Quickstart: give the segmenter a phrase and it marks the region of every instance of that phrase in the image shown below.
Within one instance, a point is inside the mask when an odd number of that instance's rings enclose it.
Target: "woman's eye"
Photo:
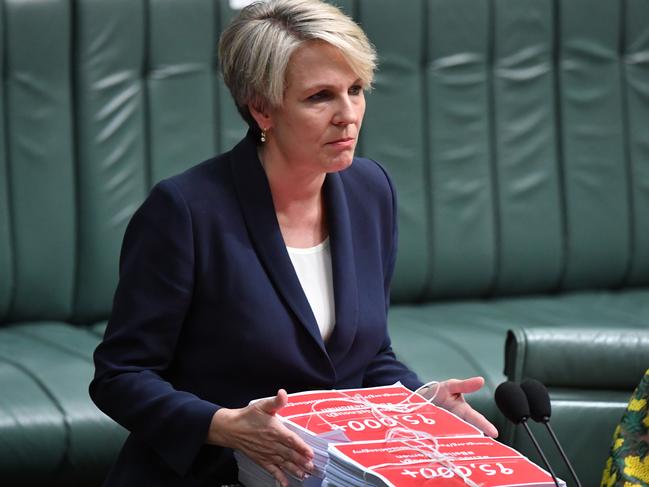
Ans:
[[[349,94],[352,95],[357,95],[361,93],[362,91],[362,86],[358,85],[353,85],[349,90]]]
[[[309,96],[308,100],[316,102],[321,101],[328,99],[329,95],[327,91],[321,91],[313,95]]]

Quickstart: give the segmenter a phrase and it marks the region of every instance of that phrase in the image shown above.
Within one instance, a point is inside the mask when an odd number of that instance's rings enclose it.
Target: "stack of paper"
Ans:
[[[277,413],[277,417],[290,429],[300,436],[314,451],[314,475],[305,482],[291,478],[291,485],[319,485],[329,458],[328,448],[330,444],[362,440],[382,440],[411,429],[431,437],[482,436],[478,429],[445,410],[428,403],[424,398],[401,385],[372,388],[304,392],[289,395],[289,403]],[[238,452],[239,480],[246,486],[274,486],[272,475]]]
[[[492,487],[554,487],[554,482],[549,474],[513,449],[487,437],[447,438],[417,440],[373,441],[331,445],[329,449],[330,457],[322,487],[413,487],[417,486],[436,487],[465,487],[469,486]],[[560,485],[566,485],[561,480]]]
[[[274,477],[264,469],[246,456],[235,450],[234,454],[238,465],[239,472],[238,475],[239,482],[247,487],[277,487]],[[320,487],[323,479],[313,476],[304,480],[300,480],[285,472],[287,478],[291,487]]]

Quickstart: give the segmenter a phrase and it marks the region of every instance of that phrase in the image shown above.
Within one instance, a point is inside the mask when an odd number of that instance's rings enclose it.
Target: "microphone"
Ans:
[[[543,423],[546,427],[552,439],[577,486],[582,487],[573,467],[554,432],[549,422],[551,414],[551,404],[549,395],[547,389],[540,381],[533,379],[529,379],[521,383],[521,388],[526,396],[528,401],[532,419],[537,422]]]
[[[561,487],[555,473],[554,472],[535,437],[527,424],[527,421],[531,414],[527,397],[519,385],[510,381],[502,382],[496,389],[495,394],[495,401],[499,409],[509,421],[515,424],[521,424],[527,433],[540,456],[545,466],[552,477],[556,487]]]

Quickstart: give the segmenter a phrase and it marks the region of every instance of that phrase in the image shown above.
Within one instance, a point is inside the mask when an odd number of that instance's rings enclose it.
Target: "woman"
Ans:
[[[415,390],[423,384],[391,351],[386,322],[389,286],[396,254],[395,200],[391,183],[383,169],[373,161],[353,157],[365,109],[364,90],[371,85],[376,53],[359,27],[337,9],[318,0],[272,0],[245,8],[221,36],[220,57],[225,80],[250,131],[233,150],[158,184],[132,219],[125,235],[113,311],[104,340],[95,352],[96,374],[90,392],[97,405],[131,432],[106,485],[221,485],[237,481],[231,448],[240,449],[265,468],[285,487],[287,472],[300,477],[311,472],[313,451],[272,416],[286,401],[286,391],[373,386],[401,382]],[[464,402],[462,394],[481,388],[482,378],[443,382],[435,400],[495,436],[495,428]],[[248,407],[251,398],[275,396]]]

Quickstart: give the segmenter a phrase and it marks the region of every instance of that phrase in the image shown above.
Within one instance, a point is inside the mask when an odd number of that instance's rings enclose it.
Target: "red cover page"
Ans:
[[[350,441],[361,440],[385,440],[389,431],[395,428],[415,430],[433,436],[482,436],[481,432],[476,428],[443,409],[428,403],[425,399],[402,386],[383,387],[337,391],[316,391],[289,395],[289,403],[277,413],[286,422],[290,422],[302,429],[316,435],[320,435],[335,431],[343,432]]]
[[[333,445],[329,446],[330,456],[342,457],[351,465],[362,471],[366,470],[382,479],[388,486],[411,487],[461,486],[466,487],[466,483],[462,476],[483,487],[542,486],[553,486],[554,482],[549,474],[514,450],[490,438],[485,437],[473,438],[437,438],[437,452],[453,462],[453,469],[447,460],[435,461],[428,455],[435,455],[434,443],[429,440],[418,441],[360,442]]]
[[[400,385],[369,388],[338,390],[312,391],[301,392],[288,395],[288,404],[280,412],[281,416],[288,418],[305,414],[310,414],[333,406],[328,401],[339,399],[344,406],[349,406],[360,401],[367,401],[379,405],[383,404],[394,405],[402,404],[406,405],[426,403],[425,399],[421,396]]]

